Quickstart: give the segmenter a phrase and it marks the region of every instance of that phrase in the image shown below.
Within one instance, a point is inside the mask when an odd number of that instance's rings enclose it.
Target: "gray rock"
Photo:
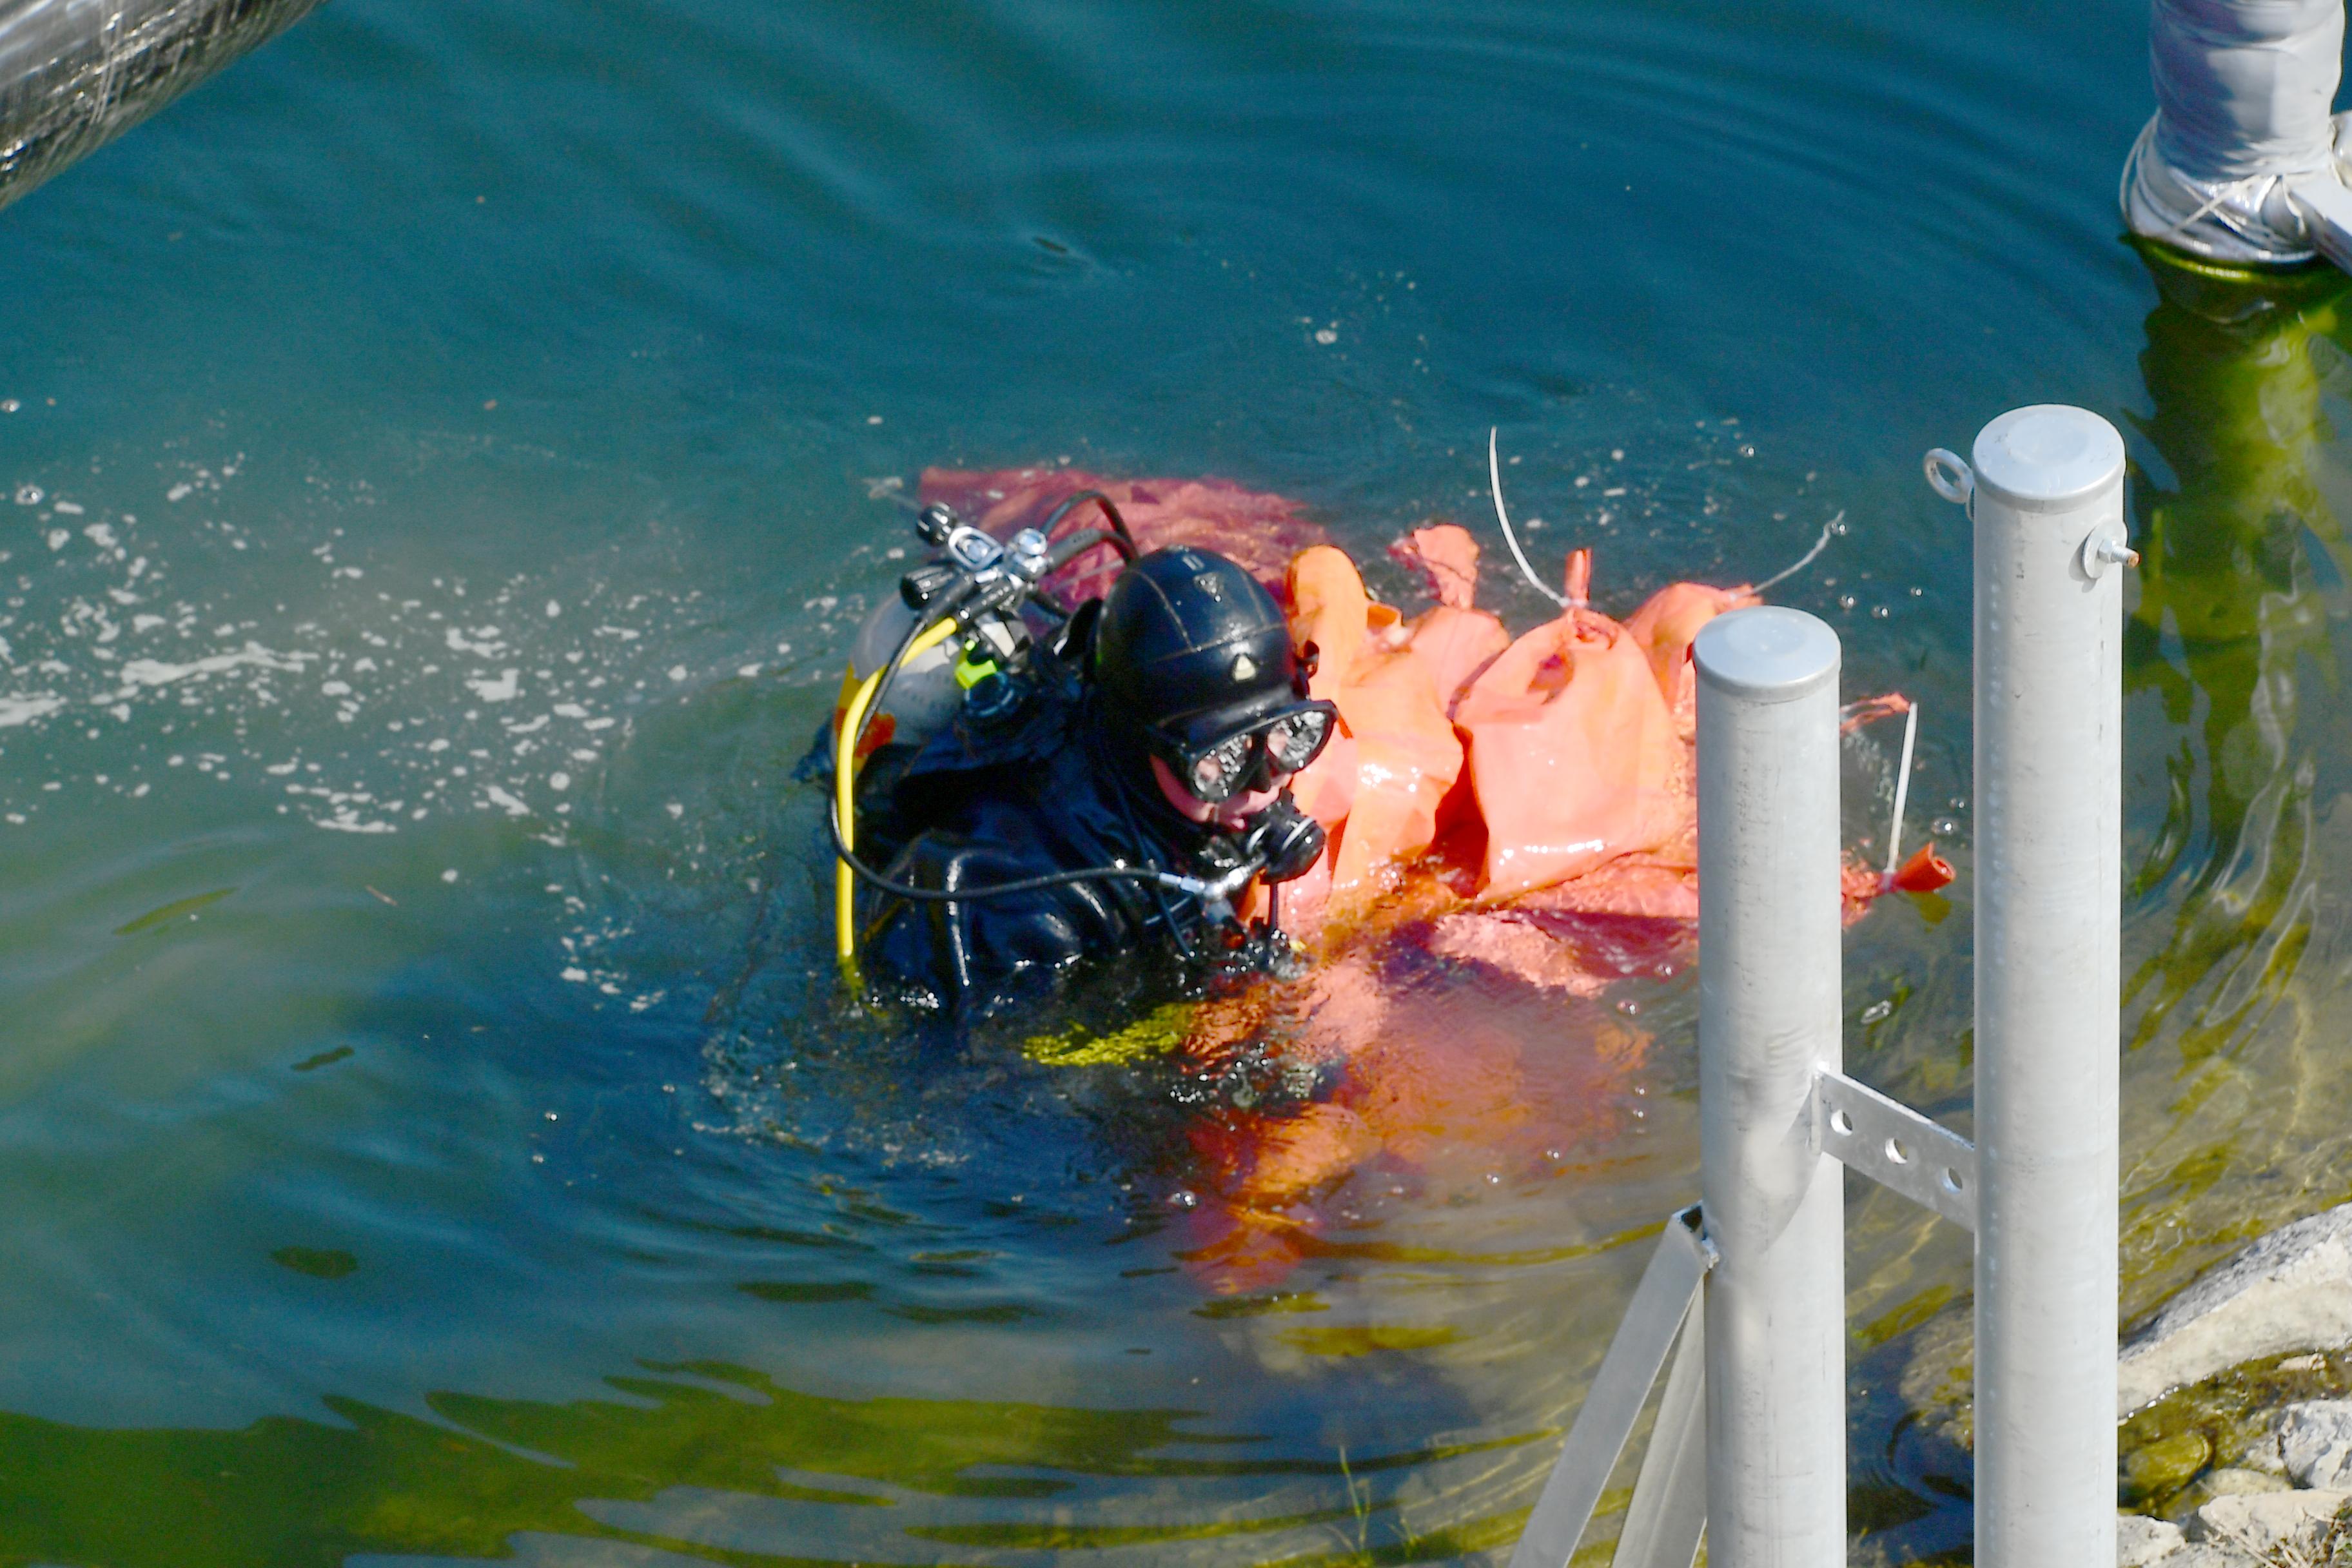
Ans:
[[[2172,1523],[2141,1515],[2123,1513],[2117,1520],[2117,1568],[2147,1568],[2182,1546],[2184,1537],[2181,1529]]]
[[[2339,1349],[2352,1344],[2352,1205],[2345,1205],[2294,1223],[2262,1238],[2200,1278],[2164,1307],[2123,1349],[2118,1364],[2118,1416],[2127,1415],[2171,1391],[2238,1364],[2291,1352]]]
[[[2286,1473],[2299,1485],[2312,1488],[2352,1489],[2352,1399],[2300,1403],[2289,1405],[2281,1414],[2276,1430]]]
[[[2213,1497],[2235,1495],[2258,1495],[2291,1490],[2289,1480],[2277,1472],[2242,1467],[2222,1467],[2209,1471],[2202,1479],[2202,1484]]]
[[[2273,1426],[2254,1438],[2240,1452],[2230,1458],[2231,1468],[2255,1471],[2280,1478],[2288,1477],[2287,1468],[2280,1450],[2279,1438],[2274,1418]]]
[[[2231,1545],[2216,1542],[2189,1543],[2158,1560],[2163,1568],[2276,1568],[2274,1564],[2262,1557]]]
[[[2199,1507],[2184,1532],[2190,1542],[2221,1546],[2259,1558],[2309,1552],[2319,1544],[2349,1494],[2342,1491],[2300,1490],[2220,1497]]]

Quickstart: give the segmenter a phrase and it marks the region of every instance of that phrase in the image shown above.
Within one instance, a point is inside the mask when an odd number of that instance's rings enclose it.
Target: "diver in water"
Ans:
[[[1133,558],[1103,600],[1087,602],[1019,661],[1019,679],[996,670],[973,682],[952,719],[914,748],[901,769],[876,768],[859,795],[856,878],[855,954],[868,973],[957,1008],[988,1005],[1083,959],[1162,951],[1191,965],[1283,967],[1297,961],[1279,926],[1276,886],[1307,870],[1324,845],[1323,830],[1297,808],[1286,785],[1331,737],[1337,710],[1307,696],[1309,671],[1296,656],[1284,614],[1265,587],[1237,563],[1207,549],[1178,546]],[[1232,906],[1255,879],[1267,885],[1268,918],[1244,930]]]

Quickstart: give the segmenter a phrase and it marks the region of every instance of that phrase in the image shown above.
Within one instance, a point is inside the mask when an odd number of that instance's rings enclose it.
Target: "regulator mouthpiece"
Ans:
[[[1321,825],[1297,808],[1291,794],[1287,789],[1251,819],[1243,841],[1244,861],[1258,863],[1263,879],[1270,885],[1293,880],[1309,870],[1324,848],[1327,836]]]

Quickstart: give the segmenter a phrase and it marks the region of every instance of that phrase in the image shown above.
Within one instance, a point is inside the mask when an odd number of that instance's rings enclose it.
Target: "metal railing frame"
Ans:
[[[1979,434],[1969,463],[1940,449],[1927,458],[1930,484],[1968,508],[1975,536],[1976,1144],[1843,1074],[1841,1050],[1837,636],[1817,617],[1774,606],[1734,612],[1709,624],[1693,647],[1698,672],[1701,1203],[1670,1220],[1511,1559],[1512,1568],[1560,1568],[1573,1552],[1670,1352],[1674,1360],[1613,1560],[1619,1568],[1690,1568],[1704,1535],[1712,1568],[1832,1568],[1846,1556],[1843,1163],[1975,1233],[1976,1561],[1985,1568],[2070,1568],[2114,1561],[2121,841],[2121,644],[2124,445],[2110,423],[2081,408],[2041,405],[2007,413]]]

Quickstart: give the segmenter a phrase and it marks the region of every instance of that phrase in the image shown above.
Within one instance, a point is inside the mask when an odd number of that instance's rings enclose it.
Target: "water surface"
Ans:
[[[2344,1198],[2347,716],[2342,712],[2343,289],[2323,274],[2258,293],[2152,269],[2116,235],[2114,174],[2147,107],[2142,8],[1860,4],[755,5],[727,0],[481,7],[344,0],[0,218],[14,335],[0,371],[0,1563],[404,1563],[1500,1561],[1664,1213],[1696,1194],[1690,982],[1640,983],[1525,1025],[1527,1060],[1581,1061],[1610,1028],[1646,1033],[1643,1061],[1541,1150],[1468,1136],[1437,1171],[1370,1170],[1325,1201],[1322,1243],[1279,1287],[1223,1295],[1187,1265],[1181,1121],[1149,1071],[1038,1067],[1003,1030],[959,1044],[844,1015],[831,987],[814,802],[788,783],[865,606],[891,590],[919,469],[1064,460],[1116,475],[1217,475],[1299,498],[1360,555],[1429,517],[1482,518],[1484,432],[1497,424],[1539,555],[1591,542],[1608,608],[1680,575],[1752,580],[1792,559],[1841,511],[1850,531],[1781,596],[1839,626],[1851,695],[1899,687],[1926,704],[1913,835],[1931,824],[1964,871],[1948,899],[1884,907],[1849,938],[1852,1068],[1964,1127],[1969,1101],[1966,523],[1919,484],[1917,455],[2024,401],[2079,402],[2126,427],[2149,552],[2129,673],[2126,1309],[2136,1312],[2257,1226]],[[1853,1190],[1856,1561],[1966,1552],[1964,1237]],[[1874,740],[1851,758],[1849,835],[1882,837],[1889,763]],[[1491,574],[1486,598],[1524,628],[1542,601]]]

